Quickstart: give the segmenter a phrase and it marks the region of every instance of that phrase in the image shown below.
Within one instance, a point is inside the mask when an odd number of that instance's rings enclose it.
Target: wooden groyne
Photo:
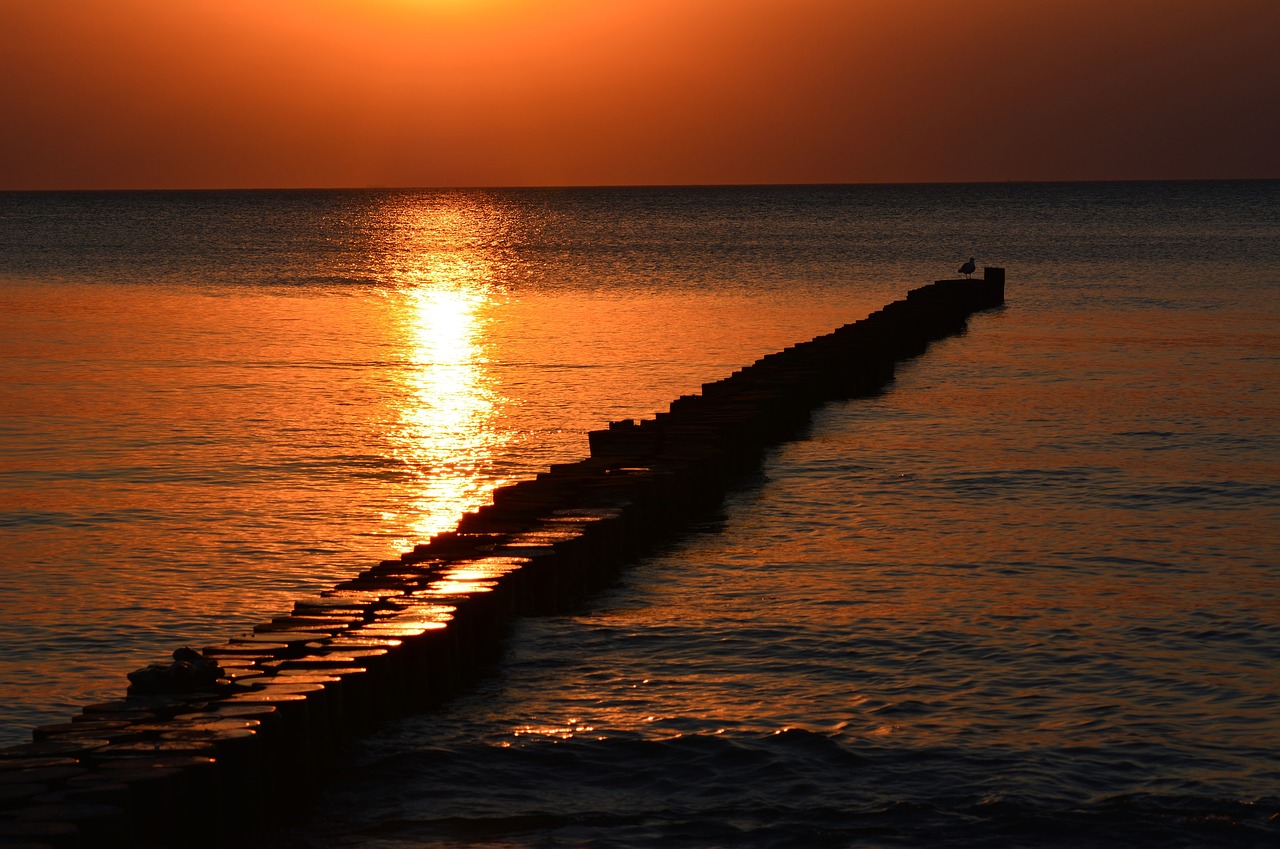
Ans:
[[[304,804],[334,761],[340,744],[391,718],[433,707],[453,695],[476,670],[499,656],[504,628],[515,616],[565,611],[610,581],[623,564],[718,504],[740,474],[757,466],[765,449],[797,433],[821,403],[877,393],[893,379],[895,363],[922,353],[931,341],[964,331],[969,315],[1004,303],[1004,269],[986,268],[982,279],[937,281],[855,323],[773,354],[674,402],[650,420],[617,422],[590,434],[590,458],[553,467],[531,479],[495,490],[491,504],[463,516],[458,527],[364,572],[223,644],[175,652],[174,662],[133,673],[129,693],[119,700],[87,706],[69,722],[34,729],[32,742],[0,750],[0,847],[123,847],[250,846],[261,843],[273,821]]]

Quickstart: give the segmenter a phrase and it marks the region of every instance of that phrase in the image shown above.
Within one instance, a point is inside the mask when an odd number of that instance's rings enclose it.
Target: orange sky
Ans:
[[[0,0],[0,188],[116,188],[671,184],[1280,177],[1280,0],[49,0]]]

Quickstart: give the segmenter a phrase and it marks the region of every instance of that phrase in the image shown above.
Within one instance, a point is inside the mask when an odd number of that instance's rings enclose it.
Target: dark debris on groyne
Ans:
[[[172,661],[132,673],[129,693],[117,701],[87,706],[69,722],[34,729],[32,742],[0,749],[0,847],[200,847],[257,845],[284,813],[302,808],[327,774],[340,746],[386,720],[435,707],[458,691],[475,672],[499,657],[505,625],[516,616],[564,612],[612,580],[622,565],[718,505],[735,480],[758,465],[764,450],[800,432],[814,408],[828,401],[877,394],[893,379],[895,363],[922,353],[931,341],[962,332],[971,313],[1004,304],[1004,269],[986,268],[982,279],[944,280],[918,289],[858,322],[768,356],[673,403],[650,420],[617,422],[589,434],[590,456],[494,491],[491,504],[463,516],[457,528],[360,574],[221,645],[175,651]]]

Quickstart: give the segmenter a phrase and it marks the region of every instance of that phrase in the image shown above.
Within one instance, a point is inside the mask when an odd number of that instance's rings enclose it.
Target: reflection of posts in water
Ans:
[[[262,827],[280,804],[306,801],[342,741],[382,720],[440,703],[499,654],[504,627],[516,615],[562,611],[607,583],[628,560],[717,506],[742,473],[757,465],[765,449],[802,431],[813,408],[829,400],[875,394],[892,380],[896,361],[923,353],[930,342],[964,330],[969,314],[1003,304],[1004,269],[987,268],[984,280],[946,280],[918,289],[860,321],[767,357],[672,404],[650,420],[616,422],[590,434],[590,458],[553,467],[536,478],[493,490],[491,503],[465,515],[457,527],[371,568],[224,645],[207,647],[200,655],[224,673],[213,685],[167,691],[154,680],[151,694],[86,707],[77,722],[35,730],[35,743],[0,750],[8,769],[43,771],[29,796],[9,797],[8,836],[20,839],[84,837],[84,842],[117,843],[135,827],[144,843],[202,845],[243,842],[244,831]],[[410,408],[407,420],[424,428],[414,438],[484,417],[467,405],[453,416]],[[46,797],[82,798],[80,791],[100,792],[111,804],[47,804]],[[236,818],[207,817],[208,810],[233,810]],[[420,363],[429,372],[443,352]],[[463,380],[458,394],[475,398]]]

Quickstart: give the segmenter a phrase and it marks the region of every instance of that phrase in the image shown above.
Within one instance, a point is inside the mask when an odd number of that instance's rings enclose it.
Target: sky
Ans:
[[[232,188],[926,182],[1280,177],[1280,0],[0,0],[0,189]]]

